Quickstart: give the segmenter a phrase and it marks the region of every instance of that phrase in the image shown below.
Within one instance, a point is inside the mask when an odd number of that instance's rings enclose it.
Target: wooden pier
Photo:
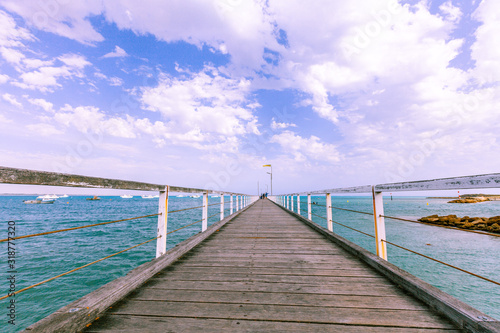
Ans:
[[[267,199],[262,199],[216,223],[206,230],[179,244],[165,254],[132,270],[129,274],[110,283],[59,310],[27,328],[31,332],[121,332],[340,332],[500,332],[500,322],[456,299],[369,252]]]
[[[397,332],[460,331],[448,320],[438,315],[422,303],[409,295],[354,256],[339,247],[292,215],[268,200],[260,200],[216,232],[209,238],[111,308],[88,328],[85,332],[220,332],[224,331],[309,332]]]

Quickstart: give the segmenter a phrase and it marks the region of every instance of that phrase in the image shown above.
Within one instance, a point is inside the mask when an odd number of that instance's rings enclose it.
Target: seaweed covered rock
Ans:
[[[464,198],[448,201],[448,203],[475,203],[487,201],[491,201],[490,200],[489,198],[481,197],[466,197],[468,198]]]
[[[486,217],[473,217],[465,216],[460,218],[455,215],[440,216],[438,215],[432,215],[420,218],[418,221],[432,224],[455,227],[457,228],[473,230],[480,230],[495,233],[500,233],[500,216],[496,216],[488,218]]]

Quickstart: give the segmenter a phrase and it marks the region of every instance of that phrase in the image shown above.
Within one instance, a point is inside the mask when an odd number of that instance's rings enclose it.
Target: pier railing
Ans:
[[[430,224],[418,221],[400,217],[389,216],[384,214],[384,201],[383,194],[398,192],[445,190],[500,188],[500,174],[488,174],[463,177],[448,178],[429,180],[363,186],[309,191],[283,194],[274,196],[273,200],[287,209],[300,215],[307,214],[307,218],[312,221],[314,216],[326,221],[327,229],[332,232],[334,224],[344,227],[374,239],[375,241],[376,254],[383,259],[388,260],[387,245],[388,244],[446,266],[463,272],[499,286],[499,282],[431,257],[396,243],[386,240],[385,218],[414,223]],[[372,201],[372,211],[367,212],[332,206],[332,196],[336,194],[370,194]],[[335,209],[339,210],[373,216],[374,226],[374,235],[359,230],[333,219]],[[325,205],[314,202],[310,199],[314,195],[325,195]],[[453,229],[479,233],[500,238],[500,234],[486,233],[481,231],[453,228]],[[314,206],[325,208],[325,215],[314,214],[312,208]],[[305,205],[308,209],[302,209],[300,204]],[[302,201],[303,197],[307,197],[307,201]]]
[[[182,187],[103,178],[29,170],[12,168],[0,167],[0,183],[8,184],[39,185],[101,189],[150,191],[157,191],[159,203],[157,213],[92,224],[25,235],[14,235],[4,239],[0,239],[0,243],[8,243],[23,239],[42,236],[117,223],[148,218],[157,217],[156,237],[150,239],[107,256],[57,275],[29,286],[0,297],[0,301],[39,286],[125,252],[156,240],[156,259],[167,253],[167,236],[188,227],[201,223],[200,232],[206,232],[209,219],[218,216],[220,221],[256,201],[256,197],[239,193],[199,188]],[[180,193],[199,194],[202,198],[203,205],[168,211],[169,199],[173,192]],[[173,215],[192,210],[201,210],[200,219],[184,225],[174,230],[168,231],[168,219]],[[215,194],[220,196],[220,202],[209,204],[209,194]],[[208,216],[210,206],[219,206],[217,213]]]

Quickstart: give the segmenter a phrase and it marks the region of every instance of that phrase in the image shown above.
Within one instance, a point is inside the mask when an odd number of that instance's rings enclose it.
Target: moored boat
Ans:
[[[53,199],[49,199],[44,198],[44,199],[26,200],[22,201],[26,204],[52,204],[56,201]]]

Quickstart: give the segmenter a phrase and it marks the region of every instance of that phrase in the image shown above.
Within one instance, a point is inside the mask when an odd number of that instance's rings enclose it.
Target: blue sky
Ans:
[[[116,1],[84,1],[50,0],[37,2],[0,0],[0,165],[4,166],[252,193],[270,183],[263,164],[273,164],[275,193],[499,172],[498,142],[500,130],[499,94],[500,62],[500,2],[492,0],[474,1],[391,1],[387,0],[319,1],[278,0]],[[0,192],[12,192],[13,186],[1,186]]]

